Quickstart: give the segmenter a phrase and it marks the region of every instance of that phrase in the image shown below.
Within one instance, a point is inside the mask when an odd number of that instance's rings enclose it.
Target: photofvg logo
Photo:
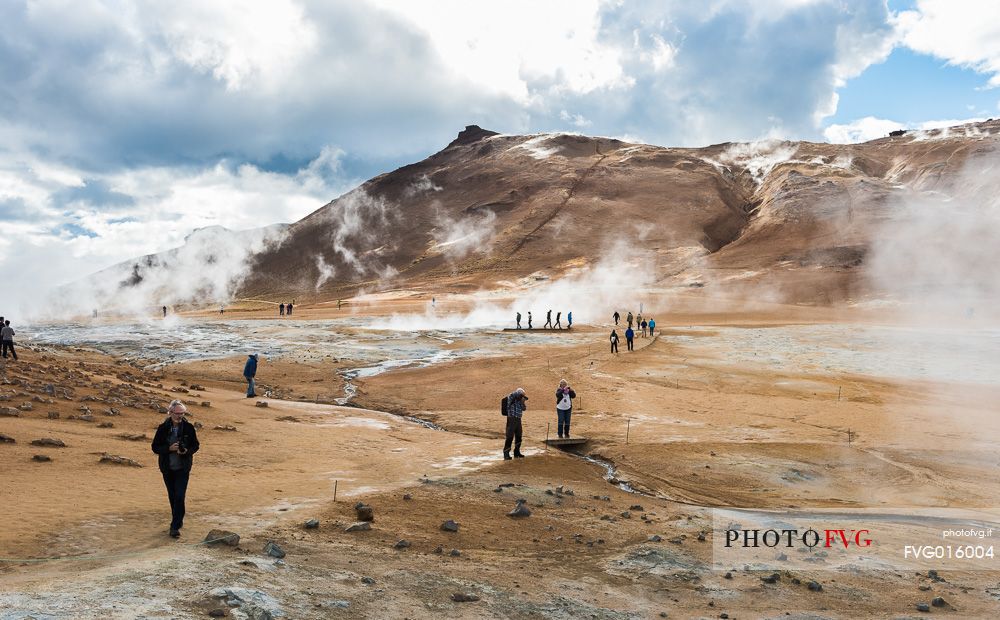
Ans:
[[[836,570],[848,567],[852,570],[926,569],[1000,570],[993,546],[994,523],[982,519],[983,513],[977,513],[975,523],[953,515],[921,514],[910,507],[895,511],[890,509],[822,512],[790,511],[782,512],[723,509],[713,509],[713,567],[718,570]],[[1000,524],[1000,510],[996,521]]]

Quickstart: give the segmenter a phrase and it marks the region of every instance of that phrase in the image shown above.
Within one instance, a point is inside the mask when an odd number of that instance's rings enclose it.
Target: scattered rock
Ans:
[[[475,602],[480,600],[480,597],[474,594],[470,594],[458,592],[451,595],[452,601],[457,602]]]
[[[48,419],[59,419],[60,417],[60,413],[55,411],[49,411],[47,414]]]
[[[0,433],[0,443],[16,443],[15,439],[9,436],[2,433]]]
[[[947,604],[945,600],[941,597],[936,597],[932,600],[931,605],[935,607],[945,607]]]
[[[226,431],[237,431],[237,428],[231,425],[216,425],[213,430]]]
[[[33,461],[40,462],[49,462],[52,460],[49,456],[43,455],[34,455],[32,458]]]
[[[222,608],[217,608],[211,610],[208,615],[211,617],[225,617],[228,613],[226,609]]]
[[[32,411],[33,407],[32,403],[28,402],[24,403],[18,407],[21,411]]]
[[[408,494],[404,494],[402,498],[403,500],[408,501],[412,500],[412,498],[411,494],[407,493]]]
[[[104,453],[99,460],[100,463],[105,463],[135,467],[142,467],[144,466],[132,459],[126,457]]]
[[[205,391],[204,387],[198,384],[193,384],[189,386],[190,390],[197,391]]]
[[[644,511],[644,510],[643,506],[637,504],[635,505],[630,506],[629,510],[634,511],[640,512]]]
[[[299,422],[300,420],[294,416],[288,415],[284,416],[276,417],[276,421],[278,421]]]
[[[113,428],[114,424],[111,422],[102,422],[97,425],[97,428]]]
[[[66,447],[66,444],[61,440],[53,438],[42,438],[40,439],[32,440],[30,444],[36,446],[49,447]]]
[[[318,529],[320,522],[316,519],[308,519],[304,524],[304,529]]]
[[[131,434],[125,433],[123,434],[119,434],[118,437],[124,440],[129,441],[141,441],[149,439],[145,434]]]
[[[209,401],[201,401],[200,404],[201,407],[207,407],[205,408],[211,407],[211,402]]]
[[[698,542],[705,542],[706,540],[706,535],[704,532],[700,532],[697,537]]]
[[[526,504],[526,500],[518,499],[515,508],[507,514],[511,517],[518,518],[528,517],[532,514],[530,510]]]
[[[81,415],[76,418],[82,421],[91,422],[94,420],[94,416],[92,414],[86,413]]]
[[[267,401],[257,401],[255,404],[256,407],[262,408],[266,408],[269,406]]]
[[[631,512],[629,511],[623,511],[620,515],[622,518],[629,519],[631,518]]]
[[[286,555],[285,551],[276,543],[273,541],[268,541],[263,548],[263,552],[268,555],[272,557],[279,558],[284,558]]]
[[[926,603],[917,603],[916,606],[917,611],[922,612],[930,612],[930,606]]]
[[[941,582],[946,581],[941,577],[940,577],[937,570],[928,570],[927,577],[937,582]]]
[[[810,591],[819,592],[823,590],[822,585],[816,581],[810,581],[807,587]]]
[[[240,539],[239,535],[230,531],[218,529],[212,529],[206,536],[203,541],[206,545],[215,545],[224,544],[233,547],[238,546]]]
[[[366,585],[373,585],[377,582],[372,578],[367,576],[363,576],[361,579],[361,583],[362,583]]]
[[[452,549],[449,554],[452,557],[457,557],[461,556],[461,552],[457,549]]]
[[[20,412],[16,408],[8,407],[0,407],[0,416],[9,417],[20,417]]]
[[[434,554],[443,554],[443,547],[439,545],[433,551]]]
[[[358,520],[361,521],[370,522],[374,521],[373,508],[369,505],[359,502],[354,507],[356,511]]]
[[[112,407],[105,411],[103,415],[110,416],[120,416],[120,410],[117,409]]]
[[[404,539],[402,539],[395,543],[393,547],[395,549],[403,549],[411,547],[411,543]]]
[[[371,529],[371,522],[360,522],[351,525],[345,529],[345,532],[370,531]]]
[[[772,584],[777,583],[780,579],[780,575],[777,573],[771,573],[773,574],[760,578],[763,583]]]
[[[649,542],[659,542],[663,539],[658,535],[650,535],[648,539]]]
[[[441,524],[441,530],[449,532],[458,532],[460,526],[454,521],[450,519]]]
[[[728,580],[732,580],[733,578],[733,576],[731,572],[727,572],[724,576],[724,578]]]

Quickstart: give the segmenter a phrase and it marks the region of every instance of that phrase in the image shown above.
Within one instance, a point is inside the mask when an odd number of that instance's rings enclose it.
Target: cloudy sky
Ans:
[[[506,0],[502,2],[467,0],[174,0],[167,2],[112,0],[0,0],[0,270],[8,296],[71,280],[130,257],[177,247],[194,228],[217,225],[239,230],[297,220],[359,182],[440,150],[467,123],[506,133],[572,131],[671,146],[691,146],[774,137],[839,142],[867,140],[898,127],[918,127],[1000,115],[1000,4],[962,0],[873,1],[815,0]]]

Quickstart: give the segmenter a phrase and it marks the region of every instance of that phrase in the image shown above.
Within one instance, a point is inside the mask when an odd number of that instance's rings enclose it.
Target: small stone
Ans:
[[[460,526],[454,521],[450,519],[441,524],[441,530],[449,532],[458,532]]]
[[[216,425],[213,430],[226,431],[231,431],[229,432],[237,431],[237,427],[230,425]]]
[[[94,420],[94,416],[92,414],[86,413],[81,415],[76,418],[82,421],[91,422]]]
[[[52,460],[49,456],[43,455],[34,455],[32,458],[33,461],[40,462],[49,462]]]
[[[763,583],[772,584],[777,583],[780,579],[780,575],[777,573],[771,573],[773,574],[760,578]]]
[[[211,407],[211,402],[209,401],[201,401],[200,404],[201,407],[207,407],[205,408]]]
[[[226,609],[221,608],[217,608],[211,610],[208,615],[211,617],[225,617],[228,613]]]
[[[263,552],[268,555],[272,557],[279,558],[284,558],[286,555],[285,551],[276,543],[273,541],[268,541],[263,548]]]
[[[777,562],[778,561],[786,561],[788,560],[788,556],[784,553],[779,553],[776,557]]]
[[[257,401],[255,404],[256,407],[262,408],[266,408],[269,406],[267,401]]]
[[[410,542],[404,539],[400,539],[393,547],[395,549],[403,549],[408,548],[412,545]]]
[[[240,539],[239,535],[230,531],[218,529],[212,529],[206,536],[203,541],[204,544],[209,545],[215,545],[224,544],[235,548],[239,543]]]
[[[104,453],[99,460],[100,463],[104,463],[134,467],[142,467],[144,466],[131,458]]]
[[[945,607],[947,604],[945,600],[941,597],[936,597],[932,600],[931,605],[935,607]]]
[[[819,592],[823,590],[822,585],[815,580],[809,582],[808,586],[807,586],[810,591]]]
[[[360,522],[351,525],[345,529],[345,532],[371,531],[371,522]]]
[[[531,515],[531,511],[527,506],[525,500],[518,500],[514,509],[508,513],[507,512],[508,516],[515,518],[519,518],[528,517]]]
[[[16,408],[8,407],[0,407],[0,416],[9,417],[20,417],[20,412]]]
[[[648,537],[648,541],[651,542],[659,542],[662,540],[661,536],[655,534]]]
[[[2,433],[0,433],[0,443],[16,443],[15,439],[9,436]]]
[[[60,417],[60,413],[55,411],[50,411],[47,413],[48,419],[59,419]]]
[[[917,603],[916,606],[917,611],[922,612],[930,612],[930,606],[926,603]]]
[[[452,557],[457,557],[461,556],[461,552],[457,549],[452,549],[449,554]]]
[[[372,578],[367,576],[363,576],[361,579],[361,583],[362,583],[366,585],[373,585],[377,582]]]
[[[630,506],[630,510],[640,512],[644,511],[644,510],[643,506],[636,504],[638,505],[634,505]]]
[[[320,523],[318,519],[308,519],[304,524],[305,529],[317,529]]]
[[[728,580],[732,580],[733,578],[733,576],[731,572],[727,572],[724,576],[724,578]]]
[[[66,444],[62,440],[53,438],[42,438],[40,439],[32,440],[31,445],[43,447],[66,447]]]
[[[451,599],[455,602],[475,602],[480,600],[480,597],[474,594],[460,593],[461,592],[452,594]]]
[[[369,505],[359,502],[355,506],[358,521],[363,521],[370,522],[374,521],[373,508]]]
[[[705,542],[706,540],[706,536],[704,532],[700,532],[697,537],[698,542]]]
[[[113,428],[114,424],[111,422],[102,422],[97,425],[97,428]]]
[[[412,498],[411,494],[407,493],[408,494],[404,494],[402,498],[403,500],[408,501],[412,500]]]
[[[439,545],[433,551],[434,554],[443,554],[443,547]]]

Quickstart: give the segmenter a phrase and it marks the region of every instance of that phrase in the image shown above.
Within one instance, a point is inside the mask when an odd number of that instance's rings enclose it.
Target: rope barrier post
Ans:
[[[547,452],[549,436],[550,428],[551,423],[549,421],[547,424],[545,442],[545,449]]]
[[[628,418],[627,421],[626,441],[626,444],[630,443],[629,442],[630,422],[630,418]]]
[[[334,491],[333,501],[336,502],[337,493],[338,485],[338,480],[335,480],[335,484]]]

